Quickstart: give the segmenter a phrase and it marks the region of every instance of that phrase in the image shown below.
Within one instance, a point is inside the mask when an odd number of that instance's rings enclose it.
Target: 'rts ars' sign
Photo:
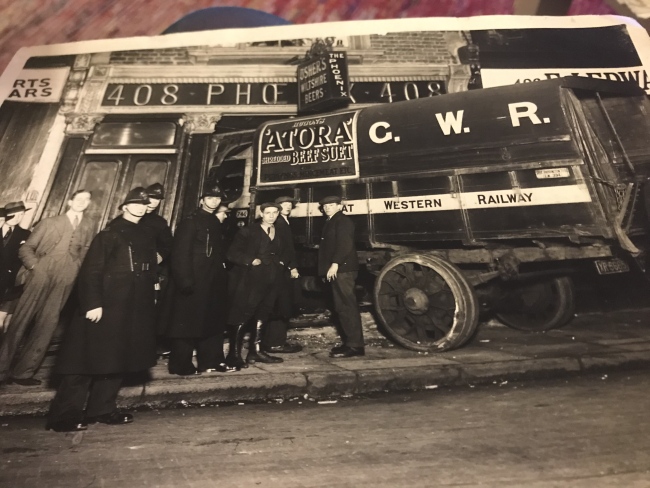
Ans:
[[[21,71],[14,81],[11,91],[6,100],[22,102],[55,103],[59,102],[68,77],[69,68],[30,69],[25,69]]]
[[[298,114],[302,115],[326,112],[347,106],[350,100],[347,61],[346,53],[338,51],[324,53],[301,63],[297,70],[298,92]]]

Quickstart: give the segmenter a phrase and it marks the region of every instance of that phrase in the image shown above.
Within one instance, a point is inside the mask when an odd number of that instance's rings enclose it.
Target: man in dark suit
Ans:
[[[19,249],[29,236],[31,232],[19,226],[26,209],[22,202],[8,203],[5,208],[1,209],[3,216],[0,228],[0,331],[6,331],[16,306],[17,300],[20,295],[20,290],[15,285],[17,274],[22,264],[18,254]]]
[[[287,332],[289,325],[289,321],[293,314],[295,286],[296,281],[300,276],[297,268],[295,247],[289,218],[296,203],[295,199],[289,196],[276,197],[275,203],[281,206],[280,214],[274,224],[277,232],[281,234],[285,243],[283,256],[281,258],[285,268],[282,274],[274,313],[272,318],[267,324],[261,344],[264,351],[270,353],[295,353],[301,351],[303,347],[298,344],[287,341]]]
[[[65,333],[54,372],[63,376],[51,405],[46,429],[61,432],[87,430],[87,424],[96,422],[113,425],[126,424],[133,421],[133,415],[117,411],[116,400],[123,378],[126,374],[144,371],[156,364],[156,333],[155,320],[156,244],[152,232],[137,223],[145,214],[149,199],[145,188],[137,187],[130,191],[121,207],[122,215],[110,222],[106,228],[93,239],[79,273],[79,297],[81,313],[74,318]]]
[[[280,358],[271,356],[259,348],[263,324],[268,319],[277,298],[277,292],[284,269],[284,265],[281,260],[284,253],[284,243],[282,234],[277,232],[274,224],[279,215],[280,205],[273,203],[265,203],[260,206],[262,219],[249,226],[241,228],[236,235],[227,253],[227,257],[234,265],[231,278],[229,291],[231,306],[228,316],[230,347],[226,362],[229,366],[239,369],[256,362],[269,363],[278,363],[284,361]],[[242,358],[242,349],[245,334],[250,331],[249,351],[245,362]]]
[[[221,201],[222,193],[218,187],[206,189],[201,196],[199,208],[181,221],[175,232],[171,256],[172,283],[170,289],[170,307],[170,319],[165,335],[171,340],[171,351],[169,361],[169,370],[170,374],[185,375],[207,372],[228,372],[223,349],[226,322],[227,274],[225,267],[225,249],[221,228],[221,223],[215,215]],[[192,362],[193,351],[197,348],[197,369]]]
[[[354,225],[351,219],[342,213],[343,206],[341,196],[329,196],[324,198],[319,202],[326,217],[327,221],[323,229],[318,256],[318,271],[320,276],[324,276],[331,286],[335,311],[340,321],[342,345],[332,348],[329,357],[338,358],[360,356],[365,354],[363,334],[360,314],[355,293],[355,284],[359,268],[354,237]]]
[[[59,322],[59,316],[71,292],[83,259],[95,233],[95,222],[83,216],[91,201],[91,192],[84,190],[79,190],[73,194],[68,202],[68,209],[65,214],[45,219],[38,223],[33,232],[20,248],[19,256],[24,266],[25,280],[24,289],[17,302],[13,318],[5,340],[0,349],[0,381],[6,380],[24,386],[34,386],[42,383],[34,377],[45,356],[50,342]],[[23,350],[16,363],[12,365],[17,354],[18,348],[33,319],[35,323],[27,336]]]

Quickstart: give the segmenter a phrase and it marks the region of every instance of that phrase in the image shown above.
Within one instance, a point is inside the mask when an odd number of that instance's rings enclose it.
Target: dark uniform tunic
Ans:
[[[172,286],[173,291],[171,317],[166,333],[169,338],[205,338],[224,331],[227,295],[227,273],[224,265],[225,257],[221,224],[216,216],[200,208],[181,222],[176,231],[171,256]]]
[[[152,233],[144,230],[143,226],[128,221],[120,217],[111,222],[104,231],[100,232],[93,240],[79,272],[79,296],[81,312],[71,323],[64,338],[55,369],[57,373],[64,374],[99,375],[142,371],[156,365],[155,302],[154,287],[156,280],[156,246]],[[98,324],[85,319],[86,312],[101,307],[104,311]]]
[[[173,237],[169,225],[164,217],[152,212],[144,215],[140,220],[139,225],[143,225],[150,228],[153,231],[156,242],[156,252],[161,256],[163,261],[167,260],[172,250]]]

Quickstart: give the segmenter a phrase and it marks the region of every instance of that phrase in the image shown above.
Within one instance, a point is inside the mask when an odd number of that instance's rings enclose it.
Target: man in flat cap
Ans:
[[[228,317],[230,346],[226,361],[229,366],[239,369],[255,362],[268,363],[280,363],[283,359],[269,355],[261,349],[260,344],[263,324],[267,321],[277,298],[277,292],[284,269],[283,259],[285,245],[282,234],[276,231],[275,224],[280,211],[280,205],[273,203],[263,203],[260,207],[261,219],[250,226],[241,228],[236,235],[227,253],[227,257],[234,265],[229,290],[231,306]],[[249,349],[246,361],[241,357],[244,337],[250,331]]]
[[[24,289],[18,300],[7,337],[0,350],[0,380],[4,380],[24,386],[40,385],[42,381],[33,377],[40,367],[46,354],[53,335],[58,325],[60,314],[69,297],[74,285],[82,262],[95,232],[95,222],[83,215],[91,202],[91,192],[81,189],[74,192],[67,203],[68,209],[66,213],[41,220],[19,251],[20,258],[24,266],[25,280]],[[18,346],[24,341],[22,352],[18,355]],[[29,327],[33,320],[34,324],[30,331]]]
[[[17,300],[20,294],[20,288],[15,285],[17,274],[21,267],[21,263],[18,253],[20,248],[30,235],[29,231],[20,227],[19,225],[25,213],[26,208],[22,202],[13,202],[0,209],[2,216],[0,228],[0,333],[6,331],[17,304]],[[0,375],[0,381],[4,379]]]
[[[134,421],[131,414],[118,412],[116,405],[116,398],[125,374],[144,371],[156,364],[155,294],[156,272],[156,244],[152,233],[138,223],[146,213],[149,198],[145,188],[137,187],[129,191],[121,207],[122,215],[110,222],[93,240],[79,272],[79,287],[80,314],[73,319],[64,336],[54,372],[63,376],[50,408],[47,429],[60,432],[86,430],[87,423],[124,424]]]
[[[322,232],[318,256],[318,271],[320,276],[324,276],[331,286],[335,311],[339,319],[342,344],[331,349],[330,357],[338,358],[360,356],[365,354],[363,334],[360,314],[355,293],[355,284],[359,268],[354,236],[355,231],[354,224],[350,218],[342,213],[343,206],[341,196],[329,196],[324,198],[319,202],[327,220]]]
[[[223,192],[217,187],[209,187],[202,193],[199,208],[181,221],[175,232],[171,256],[172,283],[170,287],[170,305],[169,321],[165,334],[171,341],[171,351],[169,361],[169,370],[170,374],[185,375],[207,372],[225,372],[229,370],[225,363],[224,348],[224,336],[226,324],[227,284],[227,272],[225,266],[225,248],[220,221],[215,214],[221,202]],[[197,350],[197,368],[192,361],[194,348]]]
[[[287,341],[287,332],[289,325],[289,321],[293,314],[295,285],[296,281],[300,276],[297,268],[295,247],[289,218],[296,203],[295,198],[288,196],[282,196],[275,199],[275,203],[281,206],[280,214],[274,224],[277,232],[282,235],[284,246],[284,252],[281,260],[285,268],[279,282],[278,295],[272,319],[267,323],[261,343],[264,351],[268,353],[295,353],[301,351],[302,347],[298,344]]]

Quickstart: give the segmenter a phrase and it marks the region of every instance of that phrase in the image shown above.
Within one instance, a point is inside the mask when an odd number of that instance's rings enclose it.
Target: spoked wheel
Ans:
[[[383,330],[389,338],[406,348],[418,351],[441,352],[459,347],[472,337],[478,323],[478,305],[474,290],[457,267],[439,257],[414,254],[406,254],[392,260],[382,269],[375,282],[374,293],[374,301],[377,314]]]
[[[575,309],[575,292],[572,280],[568,277],[559,277],[528,284],[518,284],[509,291],[505,310],[500,310],[496,315],[501,322],[511,328],[528,331],[544,331],[564,326],[573,318]]]

